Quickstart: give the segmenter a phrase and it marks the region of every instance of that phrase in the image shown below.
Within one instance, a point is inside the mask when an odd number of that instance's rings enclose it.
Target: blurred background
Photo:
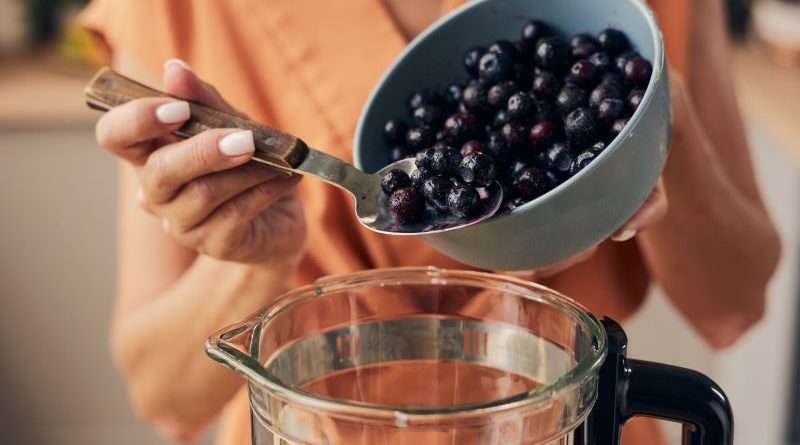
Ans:
[[[150,428],[135,419],[128,408],[124,387],[110,359],[106,340],[115,286],[115,161],[95,144],[92,126],[98,115],[84,107],[81,89],[100,61],[87,35],[72,22],[84,0],[0,0],[0,295],[0,444],[18,445],[165,444]],[[761,188],[784,241],[782,263],[771,285],[768,311],[762,323],[734,347],[717,354],[705,348],[655,287],[644,310],[627,327],[634,357],[663,361],[702,370],[718,381],[731,397],[736,417],[737,445],[800,444],[800,261],[800,0],[727,0],[734,55],[731,68],[735,73],[741,109],[747,123]],[[678,431],[671,429],[673,443],[679,443]]]

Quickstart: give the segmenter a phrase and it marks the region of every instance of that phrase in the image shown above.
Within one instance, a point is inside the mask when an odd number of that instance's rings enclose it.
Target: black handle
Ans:
[[[598,400],[592,413],[593,441],[594,445],[619,445],[622,428],[625,422],[636,416],[654,417],[684,423],[683,445],[733,445],[733,417],[729,401],[720,387],[706,376],[693,370],[667,365],[630,359],[626,358],[627,338],[621,327],[611,319],[605,318],[603,322],[608,338],[609,352],[600,374]]]

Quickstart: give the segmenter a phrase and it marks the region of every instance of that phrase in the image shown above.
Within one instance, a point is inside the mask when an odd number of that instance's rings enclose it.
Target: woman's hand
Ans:
[[[171,134],[190,118],[189,103],[174,99],[153,97],[134,100],[111,110],[97,122],[96,136],[99,143],[113,154],[130,163],[136,171],[140,185],[137,200],[146,211],[162,219],[166,231],[178,242],[199,252],[219,259],[252,263],[297,263],[305,248],[306,228],[303,210],[297,195],[298,176],[288,177],[284,174],[249,162],[254,152],[253,132],[233,129],[209,130],[189,139],[181,140]],[[167,93],[230,113],[241,115],[224,101],[213,87],[201,81],[185,63],[173,59],[165,64],[165,89]]]

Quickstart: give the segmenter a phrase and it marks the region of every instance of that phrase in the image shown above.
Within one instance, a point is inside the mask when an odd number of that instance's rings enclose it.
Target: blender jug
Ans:
[[[254,444],[351,445],[457,444],[462,445],[609,445],[618,444],[623,423],[635,415],[658,417],[684,423],[684,444],[731,445],[733,421],[730,407],[722,390],[704,375],[686,369],[628,359],[625,355],[627,340],[620,326],[608,319],[601,322],[574,301],[542,286],[505,276],[428,268],[402,268],[377,270],[327,278],[289,293],[253,316],[212,336],[206,344],[207,354],[248,378]]]

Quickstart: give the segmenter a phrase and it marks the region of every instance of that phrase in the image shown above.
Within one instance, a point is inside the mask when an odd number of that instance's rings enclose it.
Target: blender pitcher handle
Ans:
[[[625,422],[636,416],[648,416],[683,423],[683,445],[733,445],[733,415],[728,399],[720,387],[708,377],[696,371],[668,365],[626,358],[627,338],[621,327],[611,319],[605,318],[603,322],[608,338],[608,355],[600,373],[598,400],[593,411],[591,422],[593,426],[593,445],[619,445],[622,429]]]

